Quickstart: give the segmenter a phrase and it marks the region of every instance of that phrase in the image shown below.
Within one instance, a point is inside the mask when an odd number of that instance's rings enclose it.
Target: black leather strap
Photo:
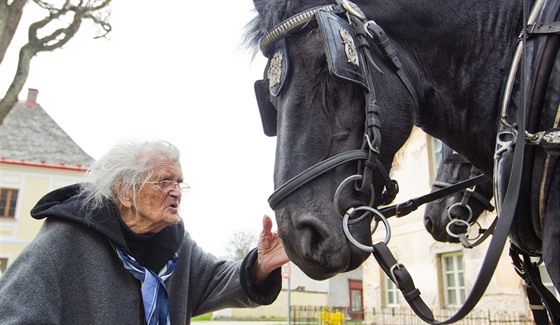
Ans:
[[[351,161],[362,160],[366,160],[368,157],[368,153],[366,150],[353,150],[341,153],[318,163],[298,174],[282,185],[272,193],[268,200],[270,207],[274,210],[279,202],[280,202],[286,197],[300,187],[317,177],[332,169]]]
[[[528,35],[535,34],[560,34],[560,21],[557,21],[553,22],[537,22],[527,26],[527,33]]]
[[[529,256],[513,245],[510,246],[510,256],[516,271],[526,284],[526,294],[529,301],[530,308],[533,314],[536,325],[549,325],[549,316],[553,324],[560,324],[560,303],[555,297],[543,284],[540,275],[537,263],[532,262]]]
[[[401,217],[406,215],[416,210],[420,206],[424,204],[438,199],[451,194],[488,181],[490,180],[484,175],[479,175],[477,176],[444,188],[416,198],[411,199],[405,202],[390,206],[380,209],[380,212],[387,218],[394,216]]]

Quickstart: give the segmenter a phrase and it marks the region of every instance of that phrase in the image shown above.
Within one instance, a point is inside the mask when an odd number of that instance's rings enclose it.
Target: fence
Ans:
[[[349,313],[347,307],[338,307],[294,306],[290,306],[291,320],[291,324],[345,325],[349,325],[353,324],[360,325],[421,325],[426,324],[409,308],[373,308],[364,310],[364,320],[352,320],[348,317]],[[533,321],[527,315],[508,311],[498,311],[475,309],[464,318],[455,324],[466,325],[532,325]],[[437,320],[445,320],[451,317],[457,311],[449,309],[441,309],[439,310],[432,310]]]
[[[348,312],[346,307],[335,307],[325,306],[321,307],[315,306],[290,306],[291,320],[290,324],[309,324],[332,325],[346,325]]]

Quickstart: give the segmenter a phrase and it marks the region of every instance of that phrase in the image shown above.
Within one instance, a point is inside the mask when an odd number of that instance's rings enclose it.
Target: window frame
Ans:
[[[364,320],[364,304],[363,299],[364,301],[363,286],[363,281],[358,279],[348,279],[348,283],[349,305],[347,311],[348,316],[353,320],[357,319]],[[354,298],[353,292],[359,293],[359,301],[356,301]],[[358,310],[354,310],[353,307],[358,307]]]
[[[0,276],[5,272],[8,266],[9,260],[9,258],[5,257],[0,257]]]
[[[393,308],[397,308],[400,307],[400,291],[395,283],[385,274],[384,275],[384,280],[385,278],[384,287],[384,295],[385,307]],[[392,293],[395,300],[393,303],[390,298],[390,293]]]
[[[435,180],[439,166],[443,160],[443,149],[444,145],[442,141],[434,137],[428,135],[428,140],[427,142],[428,146],[428,150],[429,158],[428,156],[429,166],[429,174],[431,182]]]
[[[5,205],[2,207],[4,212],[0,216],[0,220],[15,220],[17,215],[18,205],[20,198],[20,190],[19,188],[0,186],[0,204]],[[2,202],[2,196],[4,192],[8,192],[7,193],[5,202]],[[12,198],[15,192],[15,199]]]
[[[463,305],[467,296],[467,289],[465,285],[465,281],[464,254],[461,252],[452,252],[440,254],[441,272],[441,286],[443,294],[443,304],[445,308],[457,308]],[[447,269],[448,263],[445,262],[449,258],[452,262],[453,269]],[[448,275],[451,275],[453,280],[453,284],[450,284]],[[453,295],[450,294],[452,291]]]

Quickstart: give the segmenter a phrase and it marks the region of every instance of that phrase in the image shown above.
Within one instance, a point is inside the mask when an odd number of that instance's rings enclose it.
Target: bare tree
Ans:
[[[46,11],[46,17],[31,24],[28,31],[28,42],[22,46],[19,52],[19,59],[17,69],[11,84],[0,102],[0,125],[16,103],[19,95],[29,75],[31,59],[40,52],[52,51],[65,45],[79,30],[83,22],[89,21],[98,26],[99,30],[95,38],[105,37],[112,29],[109,23],[110,11],[109,5],[112,0],[72,0],[58,1],[52,0],[48,1],[38,0],[0,0],[0,64],[2,64],[5,54],[11,42],[22,17],[24,7],[29,1]]]
[[[244,258],[249,252],[252,248],[256,247],[257,241],[257,237],[254,233],[247,231],[237,231],[229,238],[226,250],[228,253],[228,257],[235,260],[240,260]]]

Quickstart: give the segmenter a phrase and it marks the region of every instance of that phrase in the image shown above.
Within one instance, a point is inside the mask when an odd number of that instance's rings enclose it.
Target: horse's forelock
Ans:
[[[270,0],[268,1],[262,1],[259,6],[254,10],[257,14],[246,26],[243,41],[247,48],[254,50],[256,53],[259,49],[259,43],[261,39],[284,19],[286,8],[288,2],[283,0]]]
[[[246,25],[243,39],[243,43],[247,48],[255,51],[256,53],[259,49],[259,43],[262,38],[275,27],[290,17],[310,8],[333,3],[330,1],[310,1],[270,0],[262,0],[255,9],[257,15]]]

